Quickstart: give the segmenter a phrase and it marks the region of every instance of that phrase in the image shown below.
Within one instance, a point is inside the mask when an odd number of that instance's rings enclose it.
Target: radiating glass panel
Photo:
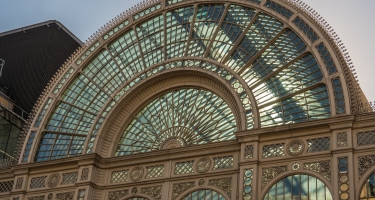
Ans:
[[[116,151],[116,156],[132,154],[166,148],[171,141],[175,141],[175,147],[196,144],[202,144],[234,139],[233,133],[236,129],[236,124],[234,116],[227,104],[219,97],[215,94],[208,91],[196,89],[181,89],[170,92],[159,97],[148,104],[135,116],[132,122],[128,125],[121,138]]]
[[[327,89],[325,85],[321,85],[313,89],[295,95],[295,96],[272,103],[272,104],[261,107],[260,111],[261,121],[262,126],[271,126],[279,124],[287,124],[313,120],[317,119],[328,118],[330,115],[330,107]]]
[[[221,61],[229,52],[250,23],[253,18],[255,14],[255,10],[235,5],[230,5],[222,23],[218,33],[215,38],[211,49],[210,50],[210,57],[215,60]]]
[[[185,54],[187,41],[189,36],[190,24],[193,18],[194,12],[194,6],[189,6],[191,7],[186,7],[168,12],[166,14],[166,39],[167,37],[166,45],[166,49],[167,59],[183,56]]]
[[[140,48],[144,55],[144,60],[147,67],[151,66],[156,63],[161,62],[164,58],[164,47],[164,18],[163,14],[153,18],[143,23],[136,28],[140,44]]]
[[[194,24],[193,29],[192,37],[191,38],[188,52],[188,56],[194,56],[203,57],[204,53],[218,26],[218,24],[224,12],[225,8],[224,4],[210,4],[206,5],[199,5]]]
[[[245,65],[249,60],[253,58],[255,54],[259,51],[283,29],[283,23],[272,17],[263,13],[261,13],[246,34],[234,51],[230,56],[228,61],[226,63],[229,67],[237,71],[239,69]]]
[[[44,133],[42,137],[41,142],[37,151],[35,161],[37,162],[41,161],[57,159],[77,155],[82,155],[83,148],[86,138],[85,136],[78,136],[61,134],[49,133]]]
[[[289,200],[293,199],[308,200],[332,200],[332,195],[327,186],[323,182],[316,178],[312,176],[300,174],[301,175],[294,175],[286,177],[282,179],[272,186],[267,193],[264,198],[264,200]]]

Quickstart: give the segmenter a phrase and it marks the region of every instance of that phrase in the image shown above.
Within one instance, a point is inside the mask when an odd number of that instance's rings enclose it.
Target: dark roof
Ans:
[[[62,65],[66,60],[78,47],[82,45],[82,42],[69,31],[58,21],[48,21],[2,33],[0,33],[0,58],[6,61],[0,79],[0,86],[7,87],[11,95],[11,99],[15,100],[15,104],[28,113],[32,110],[33,106],[41,93],[55,73]]]

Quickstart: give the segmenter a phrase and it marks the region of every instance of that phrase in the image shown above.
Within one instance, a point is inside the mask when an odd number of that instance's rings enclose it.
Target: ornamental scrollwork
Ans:
[[[109,200],[116,200],[120,199],[125,196],[128,195],[129,191],[130,190],[117,190],[119,191],[115,191],[109,192],[108,199]]]
[[[287,166],[279,166],[277,167],[263,168],[262,171],[262,189],[274,178],[280,174],[281,174],[287,171]]]
[[[358,168],[359,178],[361,178],[363,174],[367,172],[371,167],[375,166],[375,155],[370,155],[368,156],[362,156],[358,157]]]
[[[159,186],[147,187],[141,188],[141,194],[144,194],[152,197],[156,200],[160,200],[161,198],[161,191],[162,187],[160,184]]]
[[[331,166],[330,161],[320,161],[322,162],[317,162],[305,163],[304,165],[304,169],[309,170],[316,172],[320,174],[324,177],[330,182],[331,180]]]
[[[184,192],[190,189],[191,188],[195,187],[195,183],[193,180],[192,182],[188,182],[173,184],[172,198],[173,200],[177,199],[178,196]]]
[[[73,190],[72,192],[58,193],[56,195],[56,199],[61,200],[73,200],[74,198],[74,193],[75,193]]]
[[[223,190],[228,196],[231,196],[232,184],[232,178],[230,177],[225,178],[213,179],[209,180],[208,185],[214,186],[219,188]]]
[[[27,200],[44,200],[45,199],[45,195],[40,196],[28,197]]]

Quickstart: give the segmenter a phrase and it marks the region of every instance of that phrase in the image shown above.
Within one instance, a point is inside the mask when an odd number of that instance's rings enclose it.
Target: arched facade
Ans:
[[[359,180],[362,157],[371,157],[370,166],[375,165],[370,148],[375,146],[375,116],[369,106],[351,71],[348,59],[332,34],[315,15],[298,2],[290,0],[232,0],[224,1],[153,0],[144,2],[134,9],[116,18],[89,40],[85,48],[77,50],[56,75],[38,101],[24,133],[25,141],[20,141],[19,164],[12,170],[17,172],[9,180],[12,184],[12,198],[30,199],[42,196],[46,199],[63,195],[72,195],[78,199],[192,199],[194,194],[208,194],[227,199],[261,199],[278,180],[287,176],[300,176],[315,177],[315,183],[324,183],[327,191],[332,192],[332,199],[358,199]]]

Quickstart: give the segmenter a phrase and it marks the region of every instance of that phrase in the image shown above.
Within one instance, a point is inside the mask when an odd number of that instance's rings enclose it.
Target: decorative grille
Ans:
[[[297,27],[305,33],[312,43],[316,41],[316,40],[320,38],[319,37],[313,29],[303,20],[299,17],[297,16],[293,21],[297,26]]]
[[[308,139],[307,141],[308,147],[307,152],[314,152],[325,151],[330,150],[330,138],[328,137],[323,137],[325,138]]]
[[[347,133],[345,132],[340,132],[342,133],[338,133],[337,136],[337,146],[339,147],[343,147],[348,145],[347,142]]]
[[[172,200],[178,199],[177,198],[178,196],[188,190],[195,187],[195,182],[193,181],[191,182],[179,183],[173,184]]]
[[[161,9],[161,4],[157,4],[153,6],[152,6],[149,8],[142,11],[138,13],[133,16],[133,19],[136,20],[144,16],[156,11],[157,10]]]
[[[281,174],[287,171],[288,170],[287,166],[279,166],[277,167],[263,168],[262,171],[262,182],[261,184],[263,189],[273,178],[274,178],[280,174]]]
[[[14,181],[6,181],[4,182],[0,182],[0,193],[7,192],[13,191],[12,190],[13,187]]]
[[[69,184],[73,184],[77,182],[78,172],[71,172],[67,173],[63,173],[62,175],[62,179],[61,183],[62,185]]]
[[[40,177],[36,177],[31,179],[30,186],[30,188],[40,188],[45,187],[45,184],[47,176],[42,176]]]
[[[317,48],[322,59],[323,60],[327,70],[328,71],[330,75],[336,73],[337,71],[336,66],[328,50],[325,46],[323,42],[317,46]]]
[[[232,186],[232,178],[230,177],[226,178],[222,178],[214,179],[210,179],[208,185],[217,187],[221,189],[229,196],[231,196]]]
[[[244,169],[243,186],[243,200],[252,200],[252,189],[253,173],[253,169]]]
[[[221,157],[217,157],[213,158],[214,162],[214,166],[213,169],[216,170],[224,169],[228,168],[232,168],[233,166],[233,156],[225,156]]]
[[[119,170],[117,171],[113,171],[111,177],[111,181],[112,183],[123,182],[129,181],[128,176],[128,170]]]
[[[194,171],[193,167],[194,163],[194,161],[187,161],[183,162],[177,162],[175,165],[175,171],[174,169],[175,174],[182,174],[193,173]]]
[[[87,180],[89,176],[89,168],[84,168],[82,171],[81,176],[81,180]]]
[[[371,131],[361,132],[357,134],[357,144],[358,146],[369,145],[374,145],[375,143],[375,130],[373,130]]]
[[[245,147],[244,156],[246,159],[250,159],[253,158],[253,152],[254,154],[253,150],[254,152],[253,145],[249,145]]]
[[[78,200],[84,200],[85,194],[85,189],[80,189],[78,192]]]
[[[348,166],[348,157],[342,157],[338,158],[339,183],[339,199],[342,200],[348,200],[349,198],[349,185]]]
[[[164,165],[157,165],[155,166],[150,166],[146,167],[146,172],[147,170],[146,177],[144,178],[148,179],[146,178],[151,178],[162,177],[164,173]]]
[[[157,186],[147,187],[141,188],[141,194],[145,194],[145,195],[153,197],[156,200],[160,200],[161,198],[161,194],[162,186],[160,185],[161,186]]]
[[[73,191],[71,192],[57,193],[56,195],[56,199],[61,200],[73,200],[74,198],[74,194],[75,192]]]
[[[341,114],[345,113],[345,101],[344,97],[343,88],[339,76],[338,78],[332,79],[332,85],[334,92],[336,107],[336,112],[337,114]]]
[[[21,189],[22,187],[23,182],[24,178],[22,177],[18,178],[17,179],[15,189]]]
[[[375,155],[370,155],[366,156],[362,156],[358,157],[358,168],[359,178],[360,178],[370,169],[374,166],[375,166]]]
[[[269,158],[285,156],[284,147],[285,143],[277,143],[279,144],[275,144],[267,145],[263,146],[263,152],[262,154],[263,158]]]
[[[288,19],[294,14],[293,12],[283,6],[272,1],[268,0],[265,5],[267,7],[277,12],[282,15]]]

